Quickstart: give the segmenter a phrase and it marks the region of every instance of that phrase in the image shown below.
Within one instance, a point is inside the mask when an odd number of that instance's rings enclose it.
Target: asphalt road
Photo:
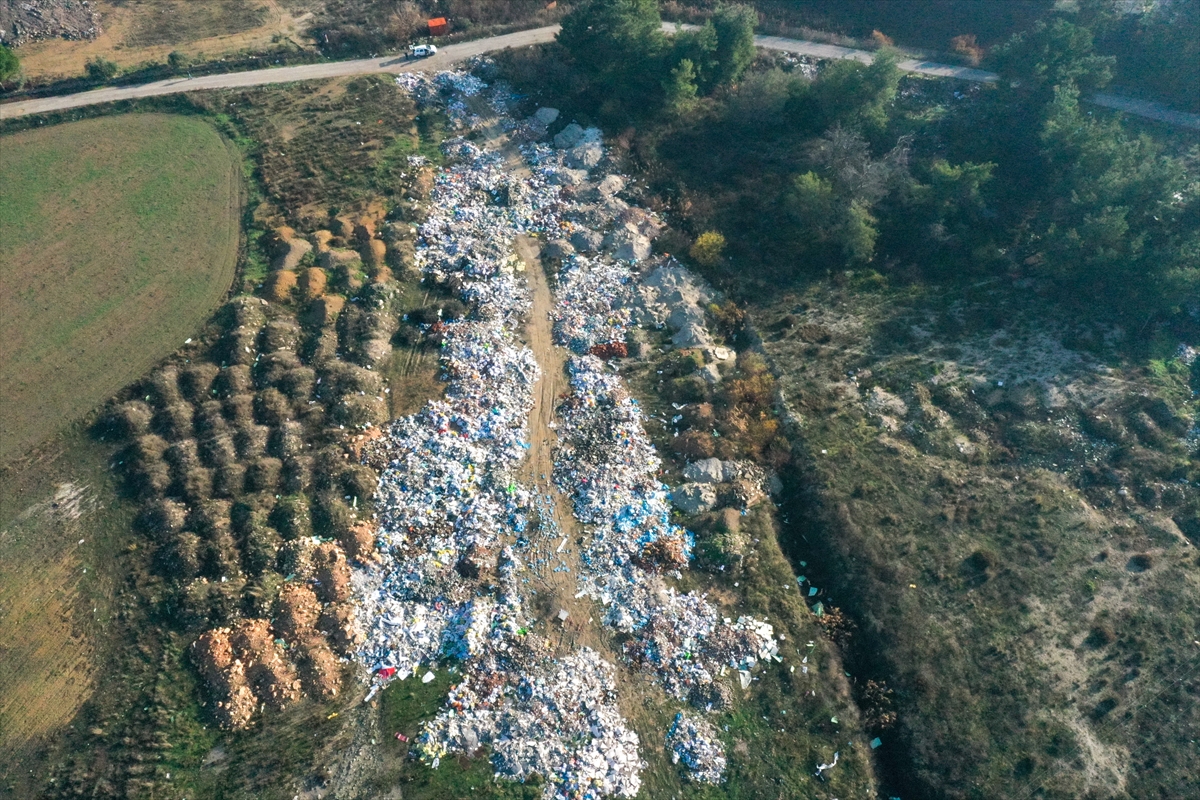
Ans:
[[[105,88],[69,95],[18,101],[0,105],[0,120],[109,102],[208,89],[236,88],[373,73],[398,73],[408,71],[437,71],[470,57],[508,48],[525,46],[552,41],[560,26],[548,26],[468,42],[446,45],[433,57],[412,61],[396,56],[266,69],[193,78],[176,78],[135,86]],[[1134,115],[1200,131],[1200,115],[1176,111],[1154,103],[1098,93],[1090,99],[1092,103]],[[874,59],[871,52],[822,43],[771,36],[756,36],[756,44],[760,47],[824,59],[853,59],[868,64]],[[898,64],[901,70],[936,77],[948,77],[977,82],[995,82],[997,74],[967,67],[909,59]],[[663,29],[672,33],[677,26],[673,23],[664,23]]]

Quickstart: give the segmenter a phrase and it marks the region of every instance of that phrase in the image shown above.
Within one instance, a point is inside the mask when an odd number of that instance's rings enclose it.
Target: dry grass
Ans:
[[[230,285],[235,265],[241,185],[233,156],[213,129],[198,119],[152,114],[138,114],[74,122],[5,136],[0,143],[0,280],[6,288],[0,299],[0,410],[0,462],[8,461],[57,431],[136,378],[196,331]]]

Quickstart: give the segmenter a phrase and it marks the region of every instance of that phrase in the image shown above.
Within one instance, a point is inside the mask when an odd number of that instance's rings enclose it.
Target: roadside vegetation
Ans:
[[[237,159],[211,125],[199,119],[151,114],[137,114],[29,130],[5,137],[0,152],[0,275],[6,288],[0,307],[0,367],[6,376],[0,395],[5,417],[0,438],[0,462],[14,459],[64,428],[179,346],[219,304],[235,275],[241,196]]]

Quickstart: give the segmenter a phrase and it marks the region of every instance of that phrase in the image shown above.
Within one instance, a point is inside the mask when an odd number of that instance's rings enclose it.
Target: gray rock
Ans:
[[[603,158],[603,146],[597,142],[585,142],[570,149],[565,161],[568,166],[580,169],[589,169],[598,165]]]
[[[607,197],[617,194],[625,188],[626,182],[624,178],[619,175],[612,174],[605,177],[597,186],[597,191],[602,195]]]
[[[674,490],[671,495],[672,503],[685,514],[692,515],[703,513],[712,509],[716,502],[716,492],[713,486],[706,484],[689,483],[681,486]]]
[[[564,239],[556,239],[548,242],[542,250],[542,255],[548,258],[555,259],[563,259],[575,254],[576,250],[570,242]]]
[[[560,113],[558,109],[547,107],[540,107],[532,116],[544,126],[548,126],[554,123],[558,118]]]
[[[594,252],[600,249],[603,242],[603,238],[600,233],[594,231],[586,228],[577,228],[571,236],[570,242],[578,252]]]
[[[573,169],[565,167],[558,170],[551,176],[550,181],[559,185],[575,187],[582,185],[587,180],[587,172],[584,170]]]
[[[701,326],[694,324],[690,324],[677,332],[671,339],[673,345],[679,348],[686,348],[705,347],[712,344],[711,340],[706,330]]]
[[[689,463],[685,468],[683,473],[685,478],[690,482],[697,483],[719,483],[725,480],[723,462],[716,458],[708,458]]]
[[[566,150],[574,147],[584,138],[584,129],[576,123],[572,122],[562,129],[554,138],[554,146],[558,149]]]
[[[722,376],[716,364],[711,363],[699,368],[695,374],[711,385],[721,382]]]
[[[673,304],[666,302],[671,311],[667,319],[667,324],[677,331],[693,325],[705,329],[705,318],[704,313],[695,303],[683,302],[677,302]]]

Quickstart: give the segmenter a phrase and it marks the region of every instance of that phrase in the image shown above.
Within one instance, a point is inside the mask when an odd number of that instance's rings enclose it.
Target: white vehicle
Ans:
[[[434,55],[438,52],[438,48],[434,45],[423,45],[411,45],[408,52],[409,57],[414,58],[421,58]]]

